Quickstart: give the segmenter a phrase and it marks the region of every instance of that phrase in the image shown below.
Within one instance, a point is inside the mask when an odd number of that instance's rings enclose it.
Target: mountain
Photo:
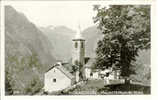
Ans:
[[[139,55],[137,58],[137,62],[148,65],[152,64],[151,63],[151,59],[150,61],[151,56],[150,58],[151,54],[151,49],[146,49],[148,50],[142,50],[138,53]]]
[[[89,27],[82,31],[83,38],[84,37],[86,40],[86,48],[85,53],[86,51],[86,56],[93,58],[96,56],[95,49],[96,51],[97,46],[97,42],[103,38],[103,36],[100,30],[99,29],[98,30],[96,26],[93,26]]]
[[[76,33],[74,30],[70,29],[65,26],[59,26],[51,28],[49,27],[40,27],[40,30],[48,37],[55,47],[54,48],[55,53],[56,55],[56,59],[60,60],[69,61],[67,60],[71,59],[72,51],[72,39],[75,37]],[[85,39],[86,41],[86,56],[91,57],[95,57],[95,49],[97,46],[97,42],[102,36],[101,32],[95,27],[97,26],[93,26],[89,27],[81,32],[81,33]]]
[[[151,59],[150,61],[151,57],[151,49],[146,49],[148,50],[143,50],[139,51],[138,55],[139,54],[138,58],[137,56],[136,58],[136,62],[134,63],[135,67],[135,69],[136,73],[133,75],[131,75],[132,79],[139,81],[145,85],[150,86],[151,84],[150,85],[151,79]]]
[[[54,46],[54,50],[56,59],[61,60],[68,60],[70,59],[72,54],[71,55],[72,45],[72,40],[75,36],[75,34],[76,34],[74,30],[70,29],[65,26],[59,26],[55,27],[53,26],[50,26],[46,27],[40,27],[40,29],[43,33],[43,34],[47,36],[53,45]],[[85,52],[86,56],[93,58],[96,56],[95,51],[95,50],[97,47],[97,42],[103,38],[103,36],[100,30],[95,26],[91,26],[82,31],[81,34],[82,34],[86,41],[86,48]],[[150,50],[144,50],[139,52],[139,56],[137,58],[138,62],[139,62],[150,65]]]
[[[16,11],[13,7],[9,6],[5,6],[5,57],[6,83],[6,94],[33,94],[41,89],[43,84],[43,80],[44,72],[57,60],[53,57],[54,55],[53,49],[54,51],[54,49],[52,45],[46,36],[32,23],[26,18],[24,14]]]
[[[66,27],[67,26],[58,26],[56,27],[45,27],[47,28],[41,27],[40,29],[44,34],[44,35],[48,37],[54,47],[55,57],[58,60],[68,61],[71,57],[72,40],[73,36],[74,38],[75,32],[75,31]]]

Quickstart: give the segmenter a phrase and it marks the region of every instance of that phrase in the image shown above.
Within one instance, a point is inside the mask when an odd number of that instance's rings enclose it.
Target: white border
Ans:
[[[1,74],[0,77],[1,75],[0,80],[1,84],[0,82],[1,88],[1,99],[2,97],[4,93],[3,94],[4,90],[4,86],[3,81],[4,83],[4,76],[3,78],[4,74],[4,61],[5,63],[4,59],[5,61],[4,57],[4,53],[5,55],[4,50],[4,40],[5,42],[4,38],[5,40],[4,35],[4,8],[2,4],[2,2],[0,2],[0,12],[1,12],[0,16],[1,14],[0,19],[0,23],[1,21],[0,25],[0,29],[1,33],[0,31],[1,35],[0,33],[1,37],[0,36],[1,40],[0,38],[1,42],[0,40],[1,45],[0,50],[1,48],[0,52],[1,50],[0,54],[1,52],[0,61],[1,62],[0,65],[1,63],[0,68],[1,73],[0,71]]]
[[[57,100],[55,99],[62,100],[69,100],[78,99],[76,100],[87,99],[96,100],[101,99],[118,100],[135,100],[133,99],[140,100],[152,100],[157,99],[156,96],[158,92],[158,85],[157,87],[158,81],[157,77],[158,75],[157,73],[158,69],[158,63],[157,59],[158,59],[156,55],[158,55],[157,51],[158,49],[158,47],[156,43],[157,41],[158,33],[156,29],[156,21],[155,23],[156,17],[156,1],[148,0],[137,0],[139,1],[133,0],[115,0],[109,1],[111,0],[105,1],[96,1],[92,0],[94,1],[1,1],[1,22],[1,43],[1,71],[1,99],[4,100],[54,100],[52,99]],[[132,5],[137,4],[147,4],[152,5],[151,8],[151,70],[152,74],[151,87],[151,95],[106,95],[102,96],[98,95],[84,96],[83,95],[79,96],[5,96],[4,89],[4,61],[5,63],[4,54],[5,54],[4,47],[4,40],[5,42],[4,33],[4,5],[8,4],[10,2],[14,2],[21,3],[19,2],[28,3],[32,3],[36,5],[36,4],[40,3],[44,4],[46,2],[51,2],[49,3],[58,2],[64,2],[68,3],[69,2],[73,4],[74,3],[81,3],[81,4],[86,2],[91,3],[106,3],[108,6],[108,4],[124,5],[128,4]]]

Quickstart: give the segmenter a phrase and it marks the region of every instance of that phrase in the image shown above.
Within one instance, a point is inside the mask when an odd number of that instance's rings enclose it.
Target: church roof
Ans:
[[[58,64],[56,64],[50,68],[45,72],[47,72],[53,69],[53,68],[57,68],[58,69],[69,78],[72,79],[75,77],[68,71],[70,70],[68,70],[61,64],[62,65]]]
[[[92,67],[94,62],[95,62],[96,59],[94,58],[89,58],[87,62],[86,60],[86,64],[85,67],[91,68]]]
[[[68,73],[74,74],[75,71],[73,70],[78,69],[78,66],[74,65],[70,63],[62,63],[62,66],[68,71],[70,72]]]
[[[73,79],[74,77],[67,69],[62,66],[56,66],[59,70],[65,74],[68,78]]]

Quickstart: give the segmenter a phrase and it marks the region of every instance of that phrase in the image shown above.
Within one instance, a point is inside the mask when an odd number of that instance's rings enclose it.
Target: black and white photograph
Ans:
[[[79,96],[86,95],[90,96],[97,95],[151,95],[151,40],[151,4],[112,4],[93,2],[82,2],[78,3],[68,1],[70,2],[53,2],[35,3],[25,3],[11,2],[4,6],[4,48],[5,52],[4,57],[5,61],[4,70],[4,95],[7,96]]]

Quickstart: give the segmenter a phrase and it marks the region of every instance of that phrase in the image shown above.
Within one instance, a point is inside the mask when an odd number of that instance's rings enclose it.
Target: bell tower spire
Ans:
[[[76,73],[80,73],[81,71],[79,70],[83,68],[80,67],[83,67],[85,63],[85,40],[82,35],[81,32],[81,30],[80,25],[79,25],[77,30],[75,38],[72,40],[73,47],[72,52],[72,63],[73,65],[77,65],[79,68],[78,67],[79,71],[77,72]],[[77,74],[76,75],[76,81],[79,81],[80,79],[79,75]]]
[[[77,33],[76,34],[75,39],[85,39],[82,37],[80,24],[79,24],[77,29]]]

